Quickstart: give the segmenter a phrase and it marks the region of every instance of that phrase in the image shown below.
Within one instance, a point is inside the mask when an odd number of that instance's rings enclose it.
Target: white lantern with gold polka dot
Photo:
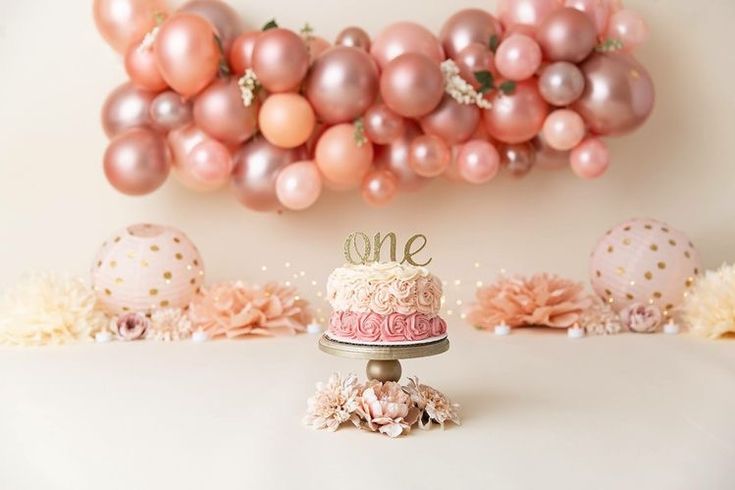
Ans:
[[[186,307],[204,280],[204,270],[202,260],[197,249],[184,233],[172,227],[148,224],[137,224],[118,231],[101,245],[94,262],[92,272],[92,284],[102,304],[112,315],[127,312],[150,312],[159,308],[173,307],[180,308]]]
[[[664,315],[669,315],[680,305],[701,269],[699,256],[692,243],[686,235],[659,221],[648,219],[634,219],[615,226],[602,237],[592,253],[590,261],[591,282],[594,291],[617,311],[634,303],[641,303],[658,307]]]

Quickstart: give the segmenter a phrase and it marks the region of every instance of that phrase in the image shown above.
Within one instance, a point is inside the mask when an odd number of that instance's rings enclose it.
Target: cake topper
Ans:
[[[381,253],[387,239],[389,243],[389,260],[393,262],[397,262],[396,248],[397,250],[397,240],[396,233],[390,232],[384,235],[380,233],[375,234],[372,241],[365,232],[354,232],[349,235],[345,241],[344,246],[344,256],[348,263],[355,265],[372,263],[381,261]],[[403,252],[403,256],[399,263],[407,263],[414,266],[426,266],[432,261],[431,257],[423,263],[417,263],[413,257],[422,251],[427,245],[427,239],[425,235],[421,234],[415,234],[406,241]],[[353,257],[353,252],[356,254],[357,258]]]

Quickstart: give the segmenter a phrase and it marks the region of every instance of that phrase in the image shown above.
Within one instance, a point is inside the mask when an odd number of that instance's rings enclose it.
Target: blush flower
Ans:
[[[446,422],[450,421],[458,425],[462,424],[458,413],[459,405],[454,403],[443,394],[437,390],[427,385],[420,384],[417,377],[411,377],[408,384],[404,388],[405,392],[409,395],[411,400],[421,412],[418,421],[419,427],[423,429],[430,429],[433,422],[438,423],[443,430]]]
[[[338,373],[333,373],[326,383],[316,383],[317,392],[307,400],[307,413],[304,419],[305,425],[317,430],[326,429],[333,432],[337,430],[341,424],[348,421],[352,422],[355,426],[359,426],[360,420],[357,414],[359,393],[361,388],[356,375],[351,374],[344,378]]]
[[[656,306],[639,303],[634,303],[623,309],[620,315],[623,322],[629,330],[638,333],[652,333],[656,331],[660,325],[662,320],[662,315],[660,309]]]
[[[377,381],[370,381],[359,398],[357,412],[364,421],[363,427],[372,431],[377,431],[392,437],[397,437],[404,433],[408,433],[411,427],[418,419],[419,411],[412,403],[410,397],[401,387],[398,383],[389,381],[384,383]]]
[[[149,319],[142,313],[128,313],[118,317],[117,319],[113,319],[113,330],[121,340],[125,340],[128,341],[142,339],[145,335],[149,327],[150,323]]]

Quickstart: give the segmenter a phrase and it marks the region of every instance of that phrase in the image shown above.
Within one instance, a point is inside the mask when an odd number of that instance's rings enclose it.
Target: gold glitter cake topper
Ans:
[[[367,234],[360,232],[356,232],[350,234],[345,241],[344,246],[344,256],[348,263],[355,265],[372,263],[381,261],[381,253],[386,241],[389,241],[389,259],[392,263],[397,261],[396,248],[397,250],[397,238],[394,232],[387,233],[383,236],[380,232],[375,234],[372,241]],[[401,264],[407,263],[414,266],[427,266],[432,260],[431,256],[426,262],[418,263],[414,260],[414,256],[422,251],[427,246],[427,239],[425,235],[421,234],[415,234],[408,239],[404,247],[403,253],[403,257],[400,261]],[[353,252],[357,255],[357,259],[353,256]]]

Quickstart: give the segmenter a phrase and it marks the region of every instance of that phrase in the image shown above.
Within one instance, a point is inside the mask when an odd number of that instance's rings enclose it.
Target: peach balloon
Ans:
[[[281,28],[273,28],[261,33],[256,41],[253,51],[252,58],[253,69],[263,87],[270,92],[288,92],[299,87],[308,71],[310,63],[308,49],[301,36],[289,30]]]
[[[431,135],[421,135],[413,140],[410,147],[410,157],[409,162],[410,168],[420,176],[425,177],[435,177],[440,175],[445,171],[451,160],[451,152],[449,147],[441,138]]]
[[[149,111],[152,102],[156,96],[155,93],[140,89],[129,83],[124,83],[116,88],[107,98],[102,106],[101,117],[103,129],[109,139],[129,129],[137,127],[152,127],[152,122]]]
[[[200,192],[212,191],[222,187],[228,182],[234,166],[232,155],[227,147],[219,141],[210,138],[206,138],[195,145],[185,157],[181,165],[176,166],[176,175],[180,182],[190,189]]]
[[[431,113],[420,120],[420,124],[423,131],[428,134],[437,136],[450,145],[465,142],[473,135],[479,124],[481,116],[480,110],[476,105],[464,104],[457,102],[454,98],[447,94],[443,98],[439,106]]]
[[[165,181],[169,173],[169,154],[164,140],[160,135],[148,129],[140,128],[133,128],[118,135],[111,141],[104,154],[104,173],[111,185],[121,193],[137,196],[147,194],[159,188]]]
[[[496,67],[500,75],[511,80],[519,81],[528,79],[533,76],[541,65],[542,57],[541,49],[537,43],[531,37],[521,34],[514,34],[502,41],[497,50],[494,61]]]
[[[144,47],[139,44],[137,44],[130,47],[125,55],[124,62],[125,69],[133,84],[142,89],[155,92],[165,90],[168,86],[159,71],[153,49]]]
[[[624,9],[617,12],[610,18],[607,34],[608,39],[615,39],[621,41],[625,50],[630,51],[635,49],[646,42],[649,36],[649,29],[646,22],[641,15],[633,11]]]
[[[322,179],[316,164],[312,161],[304,161],[300,162],[296,162],[283,168],[278,175],[276,182],[276,193],[279,201],[285,208],[293,210],[303,210],[313,205],[318,199],[322,191]]]
[[[249,106],[244,105],[236,77],[227,79],[217,79],[195,99],[193,113],[196,124],[213,137],[228,144],[240,144],[254,135],[257,129],[258,115],[258,103],[254,102]]]
[[[252,57],[255,44],[262,31],[245,32],[233,40],[228,57],[230,66],[234,75],[242,76],[248,68],[252,68]]]
[[[498,6],[498,16],[507,29],[516,24],[523,24],[538,27],[549,14],[561,6],[561,0],[500,0]]]
[[[397,22],[386,27],[375,39],[370,50],[371,54],[383,71],[391,61],[400,56],[407,53],[422,54],[440,64],[445,58],[444,50],[436,36],[430,31],[417,23],[409,22]]]
[[[547,116],[542,130],[545,141],[554,149],[563,151],[570,150],[575,147],[581,142],[585,135],[585,125],[581,116],[572,110],[564,109],[560,109],[554,111]]]
[[[487,141],[479,140],[471,140],[462,147],[457,157],[457,167],[459,175],[466,181],[473,184],[481,184],[487,182],[497,175],[500,167],[500,157],[498,152],[494,145]]]
[[[366,175],[362,183],[362,197],[368,204],[374,207],[381,207],[387,205],[398,194],[398,183],[394,174],[388,170],[374,170]]]
[[[348,123],[343,123],[327,129],[317,143],[315,155],[316,164],[327,182],[336,190],[349,190],[359,186],[372,164],[373,156],[373,145],[369,142],[358,143],[355,136],[355,125]]]
[[[95,0],[93,6],[94,21],[100,33],[108,44],[120,53],[126,53],[129,48],[140,40],[156,26],[156,15],[165,15],[167,11],[165,0]]]
[[[541,130],[549,110],[549,106],[539,93],[535,79],[518,83],[513,93],[508,95],[501,93],[496,93],[492,100],[493,106],[491,110],[483,111],[485,127],[492,137],[505,143],[518,143],[530,140]]]
[[[600,138],[588,138],[573,149],[570,155],[570,162],[573,172],[578,176],[584,179],[593,179],[601,176],[607,169],[609,165],[609,151],[606,144]]]
[[[190,97],[197,94],[209,84],[217,74],[220,56],[219,50],[216,44],[213,29],[210,23],[201,16],[191,13],[177,13],[171,17],[160,26],[154,45],[154,51],[160,73],[165,81],[177,92],[186,97]]]
[[[438,106],[444,94],[444,78],[438,63],[425,55],[414,53],[405,53],[394,59],[385,67],[380,80],[380,92],[386,105],[393,111],[404,117],[415,118],[428,114]]]
[[[295,148],[305,143],[313,132],[316,122],[314,111],[308,101],[301,95],[289,93],[280,93],[267,97],[260,110],[258,120],[260,130],[265,138],[274,145],[284,148]]]

